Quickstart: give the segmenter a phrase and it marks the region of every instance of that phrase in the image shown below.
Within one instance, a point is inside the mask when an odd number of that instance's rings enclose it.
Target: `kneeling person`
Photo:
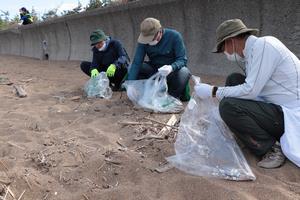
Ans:
[[[93,57],[92,62],[83,61],[81,64],[81,70],[89,76],[94,78],[101,72],[105,72],[110,81],[110,85],[114,91],[119,90],[122,82],[124,78],[127,73],[127,69],[129,61],[128,55],[122,45],[119,41],[105,35],[103,31],[99,29],[93,31],[90,38],[93,53]]]
[[[133,62],[131,65],[128,75],[128,80],[147,79],[157,72],[158,72],[167,77],[168,93],[176,98],[186,101],[190,99],[189,92],[189,87],[188,83],[190,76],[190,72],[186,66],[187,62],[185,47],[181,34],[175,30],[161,27],[160,21],[154,18],[146,18],[140,25],[141,32],[138,39],[138,43]],[[144,59],[147,54],[149,61],[144,62]]]

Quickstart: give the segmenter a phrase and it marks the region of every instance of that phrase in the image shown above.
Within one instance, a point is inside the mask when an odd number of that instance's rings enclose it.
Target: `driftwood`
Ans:
[[[151,134],[146,134],[148,135],[144,135],[139,137],[137,137],[132,140],[138,141],[146,139],[154,139],[163,140],[164,138],[164,137]]]
[[[154,169],[156,172],[161,173],[165,172],[175,167],[173,166],[169,163],[164,165],[163,165]]]
[[[146,119],[156,123],[166,126],[168,126],[169,127],[177,130],[179,128],[173,125],[169,125],[166,123],[161,122],[154,119],[153,119],[146,117],[144,118]]]
[[[24,190],[18,199],[18,200],[22,200],[21,199],[26,191],[27,190]]]
[[[168,134],[172,128],[170,128],[176,124],[178,120],[174,114],[173,114],[166,124],[161,130],[158,134],[159,135],[164,136]]]
[[[121,162],[112,160],[107,158],[103,160],[105,160],[105,161],[112,164],[119,165],[121,164]]]
[[[27,96],[27,94],[23,87],[19,85],[13,85],[14,89],[15,88],[17,96],[20,96],[18,97],[22,98]]]
[[[154,123],[150,122],[139,122],[125,121],[121,121],[117,123],[120,123],[118,124],[127,125],[151,125]]]
[[[10,145],[20,149],[21,150],[25,150],[25,148],[13,143],[13,142],[8,141],[7,143]]]
[[[84,193],[83,196],[85,199],[85,200],[89,200],[89,199]]]

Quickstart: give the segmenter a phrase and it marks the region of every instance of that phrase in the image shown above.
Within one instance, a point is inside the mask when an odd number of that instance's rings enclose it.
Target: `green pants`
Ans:
[[[226,97],[221,100],[219,107],[220,114],[223,120],[235,135],[255,154],[259,156],[264,155],[273,145],[277,141],[279,141],[284,131],[284,118],[282,108],[278,105],[258,101],[235,98],[230,97]],[[226,82],[226,86],[232,86],[242,84],[245,80],[245,76],[235,73],[228,76]]]

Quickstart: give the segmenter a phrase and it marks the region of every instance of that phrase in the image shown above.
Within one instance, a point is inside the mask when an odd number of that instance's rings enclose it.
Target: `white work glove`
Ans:
[[[202,99],[206,99],[212,97],[212,94],[213,86],[212,86],[208,84],[202,83],[198,83],[200,84],[196,84],[194,87],[195,92],[197,96],[198,96]]]
[[[22,25],[23,24],[23,20],[21,20],[18,24],[18,25]]]
[[[173,70],[172,66],[170,65],[165,65],[161,67],[158,69],[158,72],[163,76],[168,76]]]

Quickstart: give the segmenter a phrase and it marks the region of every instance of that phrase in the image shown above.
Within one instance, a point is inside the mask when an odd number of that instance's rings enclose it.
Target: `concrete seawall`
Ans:
[[[124,5],[99,9],[70,16],[67,16],[41,23],[19,27],[18,29],[5,30],[0,32],[0,54],[18,55],[41,59],[46,52],[49,56],[49,60],[91,60],[91,53],[89,43],[89,36],[92,31],[97,28],[101,28],[109,35],[120,40],[127,50],[131,58],[133,57],[137,39],[139,32],[139,25],[142,20],[147,17],[155,17],[159,19],[164,27],[174,28],[182,33],[188,53],[188,65],[192,72],[196,74],[200,73],[222,75],[230,74],[230,72],[240,70],[234,64],[227,62],[223,55],[209,53],[215,44],[215,28],[223,21],[230,18],[239,18],[243,20],[247,26],[260,29],[260,35],[273,35],[283,41],[299,58],[300,54],[300,1],[296,0],[288,0],[284,1],[274,0],[253,0],[249,1],[237,0],[142,0]],[[43,46],[43,41],[48,44]]]

